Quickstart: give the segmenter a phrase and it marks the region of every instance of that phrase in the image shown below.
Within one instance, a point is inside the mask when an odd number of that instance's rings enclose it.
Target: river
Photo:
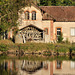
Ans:
[[[30,57],[29,55],[24,57],[20,58],[22,57],[16,58],[15,59],[12,55],[12,58],[9,58],[9,56],[0,56],[0,75],[75,75],[75,62],[73,58],[72,61],[68,55],[67,58],[61,57],[62,56],[56,57],[54,59],[54,55],[53,58],[49,56],[50,57],[40,57],[42,56],[37,57],[33,55],[31,56]],[[60,57],[62,58],[59,58]]]

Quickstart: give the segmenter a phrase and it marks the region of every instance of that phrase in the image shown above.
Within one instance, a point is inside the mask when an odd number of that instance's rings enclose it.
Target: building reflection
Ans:
[[[55,66],[56,64],[56,69],[61,69],[62,67],[62,62],[59,60],[57,60]]]
[[[73,68],[75,63],[75,62],[71,61],[64,61],[56,60],[58,61],[53,61],[53,75],[75,75],[75,68]]]
[[[3,75],[75,75],[75,61],[62,61],[58,60],[52,61],[42,61],[44,62],[40,61],[36,61],[24,60],[4,60],[0,62],[0,74]]]
[[[21,69],[24,71],[29,72],[27,73],[32,73],[36,71],[41,69],[43,67],[43,63],[38,61],[30,61],[26,60],[28,61],[24,60],[23,61]]]
[[[18,75],[47,75],[45,74],[50,75],[50,68],[49,65],[50,67],[50,62],[48,61],[43,61],[45,62],[39,61],[30,61],[26,60],[20,61],[19,60],[15,63],[18,63],[15,65],[18,67]],[[19,63],[21,65],[17,66]]]

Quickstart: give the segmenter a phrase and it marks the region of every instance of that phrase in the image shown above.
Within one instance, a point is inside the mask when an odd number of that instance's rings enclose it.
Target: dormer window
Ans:
[[[25,13],[25,20],[29,20],[29,12],[27,10]]]
[[[32,20],[36,20],[36,12],[34,10],[32,13]]]

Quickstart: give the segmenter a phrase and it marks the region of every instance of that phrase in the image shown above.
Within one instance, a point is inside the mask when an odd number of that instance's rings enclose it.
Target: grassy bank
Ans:
[[[61,53],[64,52],[65,53],[69,52],[70,48],[74,50],[75,50],[75,44],[73,45],[69,43],[70,44],[62,43],[64,44],[58,43],[54,44],[50,43],[32,43],[28,42],[24,44],[16,44],[9,40],[0,40],[0,51],[4,51],[13,50],[20,50],[32,52],[35,52],[40,51],[38,52],[42,51],[40,52],[45,51],[57,52],[57,51]]]

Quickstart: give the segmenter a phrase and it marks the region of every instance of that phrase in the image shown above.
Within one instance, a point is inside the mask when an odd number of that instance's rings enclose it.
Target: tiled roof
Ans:
[[[40,6],[39,8],[45,11],[46,13],[43,14],[43,19],[49,19],[53,18],[57,21],[70,22],[74,22],[75,20],[75,6]]]

